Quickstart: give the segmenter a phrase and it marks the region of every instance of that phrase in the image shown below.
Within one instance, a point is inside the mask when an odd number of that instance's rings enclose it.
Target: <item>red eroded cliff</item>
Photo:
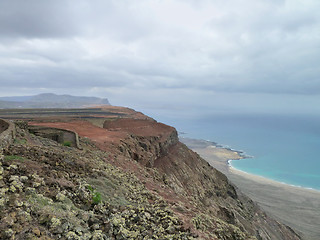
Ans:
[[[109,119],[104,122],[103,127],[94,125],[86,121],[46,122],[31,124],[65,129],[77,132],[81,138],[87,137],[98,147],[109,154],[109,161],[119,167],[136,175],[150,191],[160,195],[164,200],[168,202],[171,208],[183,222],[185,227],[188,227],[200,237],[206,239],[291,239],[301,239],[291,229],[267,216],[253,201],[239,193],[223,174],[212,167],[205,161],[178,140],[177,132],[174,128],[150,119],[143,119],[140,115],[140,119],[126,118]]]

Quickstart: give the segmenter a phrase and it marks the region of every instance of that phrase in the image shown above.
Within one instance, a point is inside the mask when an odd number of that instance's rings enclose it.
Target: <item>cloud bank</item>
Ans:
[[[248,100],[252,96],[297,95],[312,98],[320,95],[320,14],[320,2],[316,0],[233,0],[227,1],[191,0],[187,1],[177,0],[123,0],[119,1],[87,0],[49,0],[45,1],[3,0],[0,4],[0,95],[23,95],[44,92],[69,93],[79,95],[94,95],[110,98],[111,102],[128,105],[139,105],[164,102],[179,102],[184,103],[201,102],[201,95],[214,101],[216,96],[241,96]]]

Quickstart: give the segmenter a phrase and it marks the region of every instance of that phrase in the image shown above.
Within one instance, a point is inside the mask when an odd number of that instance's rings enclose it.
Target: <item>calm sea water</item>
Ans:
[[[206,139],[235,149],[244,151],[248,155],[253,156],[253,158],[232,161],[232,166],[243,171],[293,185],[320,190],[320,117],[312,116],[288,115],[222,114],[215,114],[197,119],[185,118],[182,119],[174,118],[161,119],[160,115],[156,118],[176,127],[178,131],[185,132],[187,137]]]

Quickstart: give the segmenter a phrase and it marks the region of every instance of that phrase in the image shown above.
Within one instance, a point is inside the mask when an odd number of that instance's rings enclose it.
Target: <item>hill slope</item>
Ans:
[[[59,117],[45,118],[34,117],[29,123],[19,121],[15,141],[2,149],[0,172],[1,176],[0,185],[0,231],[2,239],[31,239],[39,237],[43,239],[235,239],[291,239],[301,239],[290,228],[270,218],[252,201],[238,192],[223,174],[212,167],[178,140],[176,129],[157,122],[141,114],[131,114],[118,117],[113,115],[84,120],[69,118],[62,121]],[[72,130],[78,134],[81,149],[64,146],[51,139],[57,139],[51,132],[58,128],[60,133],[64,128],[69,134]],[[41,137],[29,133],[31,126],[45,129]],[[49,134],[45,135],[48,128],[52,130]],[[120,113],[128,111],[119,108]]]

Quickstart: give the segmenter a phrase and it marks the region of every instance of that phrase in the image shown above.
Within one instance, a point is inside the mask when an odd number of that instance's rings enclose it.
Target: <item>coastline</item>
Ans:
[[[258,175],[241,170],[234,167],[231,162],[240,160],[242,159],[230,159],[226,161],[229,168],[229,172],[247,177],[260,179],[261,181],[265,181],[270,183],[271,184],[277,184],[275,185],[281,184],[290,187],[298,188],[300,189],[313,191],[320,194],[320,190],[309,187],[307,187],[291,184],[284,182],[279,181],[266,177]]]
[[[206,141],[186,138],[181,138],[181,141],[207,161],[211,165],[226,175],[233,184],[242,192],[256,202],[270,215],[289,226],[303,235],[303,239],[312,240],[318,240],[320,237],[320,231],[318,223],[320,222],[320,191],[313,189],[290,185],[260,176],[248,173],[234,168],[230,162],[234,160],[239,160],[244,158],[243,153],[229,148],[224,148],[216,143],[213,145]]]
[[[223,149],[237,154],[237,158],[229,159],[225,160],[225,164],[229,167],[228,171],[230,172],[248,177],[255,177],[260,179],[264,181],[269,181],[270,183],[287,185],[288,186],[299,188],[307,190],[311,190],[320,193],[320,190],[309,187],[301,186],[288,183],[280,181],[274,179],[259,175],[251,173],[238,169],[232,165],[232,161],[238,161],[242,159],[254,158],[254,156],[249,155],[245,152],[241,150],[237,150],[232,148],[231,147],[218,144],[218,143],[206,140],[194,139],[182,137],[181,139],[183,143],[187,142],[188,147],[192,149],[198,149],[193,146],[195,145],[190,145],[190,141],[197,142],[200,144],[199,147],[206,142],[208,144],[202,145],[202,149],[205,146],[209,148],[218,149]]]

